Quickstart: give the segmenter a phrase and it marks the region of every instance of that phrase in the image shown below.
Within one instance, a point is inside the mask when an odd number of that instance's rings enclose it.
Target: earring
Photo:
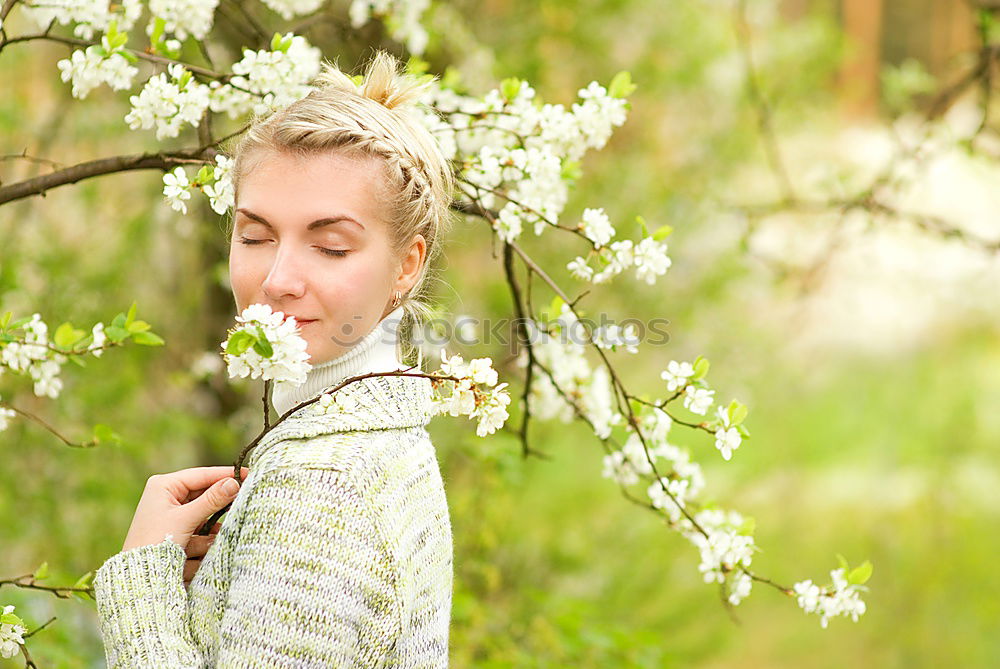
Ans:
[[[394,308],[398,307],[401,303],[402,299],[402,295],[400,291],[396,291],[393,298],[392,307]]]

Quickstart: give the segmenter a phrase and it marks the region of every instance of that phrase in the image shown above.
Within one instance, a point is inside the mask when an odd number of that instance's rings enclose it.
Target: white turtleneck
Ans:
[[[365,337],[340,356],[311,368],[304,383],[297,385],[286,382],[276,383],[272,390],[271,403],[280,416],[293,407],[320,394],[322,390],[338,384],[345,379],[367,373],[395,371],[406,367],[400,362],[397,350],[398,338],[398,328],[404,313],[402,307],[398,307],[383,318]]]

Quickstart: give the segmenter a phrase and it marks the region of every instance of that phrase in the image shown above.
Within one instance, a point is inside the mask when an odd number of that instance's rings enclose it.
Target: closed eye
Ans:
[[[324,254],[333,257],[344,257],[350,252],[346,250],[329,249],[322,247],[316,247]],[[264,243],[269,240],[258,240],[242,237],[238,240],[245,245],[255,245]]]

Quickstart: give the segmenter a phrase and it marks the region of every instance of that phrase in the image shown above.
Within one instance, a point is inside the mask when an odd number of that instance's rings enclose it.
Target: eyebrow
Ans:
[[[316,220],[308,224],[306,229],[309,231],[330,225],[340,223],[345,221],[354,223],[363,229],[365,229],[364,225],[352,217],[345,214],[338,214],[331,216]],[[263,217],[248,210],[240,207],[236,211],[253,220],[265,226],[273,231],[273,226]]]

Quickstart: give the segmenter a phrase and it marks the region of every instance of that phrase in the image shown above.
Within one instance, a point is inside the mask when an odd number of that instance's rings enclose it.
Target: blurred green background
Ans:
[[[628,120],[603,150],[588,155],[563,219],[570,223],[587,207],[602,206],[617,223],[642,214],[653,227],[669,223],[672,267],[654,288],[628,278],[594,290],[583,305],[594,314],[669,319],[670,343],[614,357],[632,387],[654,391],[667,361],[707,356],[719,401],[737,398],[749,406],[751,438],[725,463],[706,435],[671,432],[705,466],[708,498],[757,520],[755,571],[786,585],[807,578],[826,583],[837,554],[876,565],[860,622],[834,618],[826,630],[777,590],[758,585],[731,620],[713,587],[700,581],[697,551],[650,515],[633,508],[601,473],[602,446],[579,426],[535,423],[532,441],[552,458],[522,460],[519,442],[507,433],[480,440],[471,424],[441,416],[431,425],[452,514],[456,564],[450,657],[456,667],[990,667],[1000,660],[997,520],[1000,513],[1000,320],[994,297],[1000,270],[994,254],[883,218],[842,226],[840,218],[788,217],[772,228],[752,228],[729,204],[775,201],[781,193],[766,160],[736,36],[736,2],[700,0],[468,0],[437,5],[430,18],[432,71],[454,63],[479,94],[507,75],[528,79],[545,101],[572,103],[577,89],[627,68],[638,85]],[[25,378],[0,376],[0,396],[83,438],[97,421],[115,427],[125,444],[78,452],[20,419],[0,436],[0,579],[27,573],[48,560],[52,583],[69,584],[119,550],[146,478],[153,473],[230,462],[260,422],[257,384],[230,385],[222,372],[202,377],[191,368],[204,352],[215,352],[235,311],[226,284],[224,222],[205,205],[183,218],[161,202],[159,172],[137,172],[94,179],[0,208],[0,310],[89,326],[138,302],[140,316],[168,341],[164,348],[127,347],[63,372],[66,388],[57,402],[34,397]],[[876,168],[868,149],[885,141],[884,123],[923,109],[894,68],[911,59],[943,85],[975,48],[972,13],[962,0],[760,2],[746,4],[758,74],[794,182],[811,190],[831,171],[848,187]],[[156,148],[150,136],[126,129],[127,98],[103,87],[77,103],[54,67],[65,46],[10,45],[0,56],[0,154],[29,153],[72,162]],[[449,312],[494,319],[509,315],[510,303],[486,225],[457,220],[441,266],[440,301]],[[39,667],[100,667],[104,661],[93,605],[6,586],[0,594],[32,627],[59,618],[29,641]],[[905,201],[997,237],[997,162],[960,152],[929,170],[931,182]],[[371,27],[324,52],[350,67],[385,36]],[[564,281],[569,251],[544,237],[522,241]],[[518,373],[501,346],[449,348],[506,362],[500,379],[513,381]],[[37,173],[38,167],[7,159],[0,164],[4,184]],[[835,248],[833,259],[814,273],[806,250]]]

